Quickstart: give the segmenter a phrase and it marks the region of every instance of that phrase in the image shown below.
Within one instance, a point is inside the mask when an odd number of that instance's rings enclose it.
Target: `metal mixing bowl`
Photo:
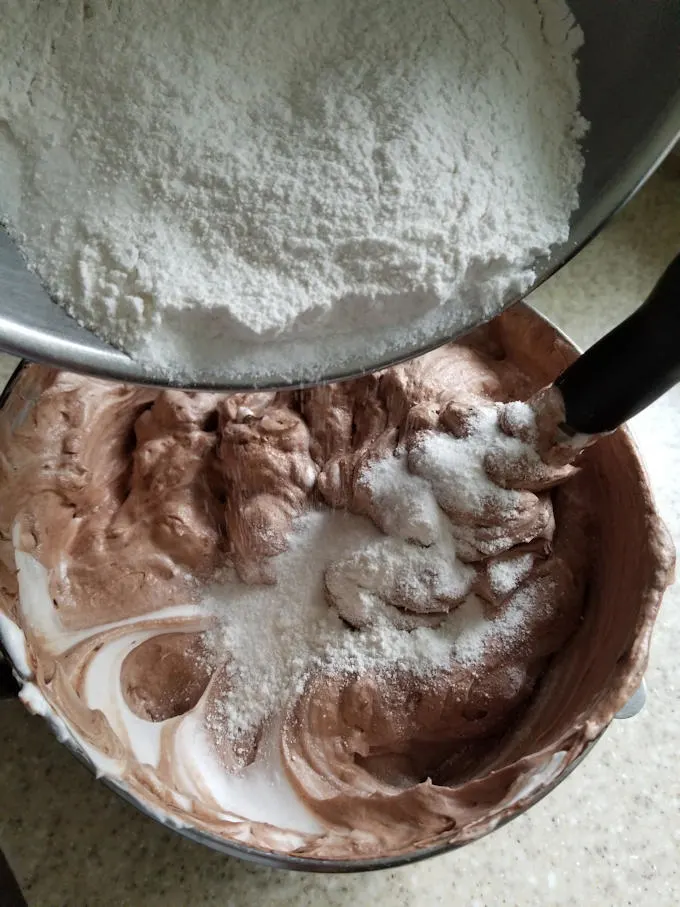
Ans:
[[[617,638],[617,664],[605,664],[603,669],[609,681],[601,687],[602,694],[617,702],[614,707],[603,712],[598,693],[594,700],[584,698],[577,684],[565,683],[570,699],[589,726],[587,739],[579,738],[567,760],[553,766],[551,760],[539,764],[524,790],[516,794],[511,805],[503,807],[490,827],[477,828],[461,840],[449,840],[445,834],[434,844],[390,856],[349,859],[323,859],[263,850],[207,831],[183,819],[183,825],[164,822],[184,837],[230,856],[273,867],[316,872],[351,872],[389,868],[418,861],[456,849],[505,824],[525,812],[562,782],[590,752],[607,728],[611,718],[627,718],[636,714],[645,703],[644,675],[650,642],[649,629],[641,630],[643,618],[656,614],[664,591],[659,585],[660,575],[669,579],[673,557],[669,550],[664,554],[660,539],[666,538],[666,531],[648,495],[648,483],[643,464],[628,431],[620,429],[603,442],[614,446],[629,478],[627,491],[635,502],[636,519],[643,528],[637,546],[614,555],[621,568],[613,573],[627,573],[622,581],[626,583],[634,577],[635,588],[646,587],[648,596],[635,598],[630,611],[615,597],[621,607],[611,631]],[[543,316],[520,303],[517,312],[522,315],[521,336],[526,336],[526,327],[532,323],[543,325],[538,346],[551,351],[551,362],[539,379],[549,383],[576,356],[576,346]],[[14,412],[25,414],[34,398],[28,387],[21,388],[20,376],[27,363],[21,364],[0,396],[0,419],[7,418],[5,408],[16,393]],[[41,711],[55,734],[94,774],[97,768],[78,742],[52,714]],[[116,779],[103,777],[103,783],[155,821],[165,821]],[[0,632],[0,699],[3,693],[2,636]],[[17,661],[13,666],[14,675],[20,686],[24,681]],[[638,565],[644,563],[644,551],[653,555],[643,568]],[[625,671],[626,682],[621,684],[619,671]],[[9,679],[5,670],[4,685],[6,691]],[[621,496],[616,496],[616,506],[621,507]],[[10,662],[9,653],[4,650],[5,659]],[[31,700],[27,697],[26,703],[31,709]]]
[[[581,205],[573,217],[570,238],[547,259],[536,262],[537,286],[575,254],[650,175],[680,135],[680,0],[618,0],[610,5],[585,0],[570,0],[570,5],[586,36],[580,56],[580,79],[582,87],[582,112],[592,125],[584,145],[586,165],[580,193]],[[54,304],[37,279],[27,268],[6,234],[0,231],[0,347],[10,353],[78,371],[129,381],[237,390],[254,386],[248,374],[238,383],[223,384],[215,374],[197,380],[176,362],[172,380],[160,372],[142,373],[141,365],[91,334]],[[372,370],[417,355],[452,338],[445,331],[418,348],[394,347],[381,362],[357,363],[351,374]],[[266,373],[258,366],[258,386],[280,386],[290,383],[274,372]],[[347,368],[330,361],[322,380],[334,380],[348,376]]]

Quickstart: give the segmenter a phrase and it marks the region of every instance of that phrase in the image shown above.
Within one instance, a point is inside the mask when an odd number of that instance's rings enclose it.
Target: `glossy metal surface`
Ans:
[[[568,260],[639,187],[673,145],[680,132],[680,0],[619,0],[614,4],[595,3],[590,0],[571,0],[570,5],[585,33],[586,42],[581,54],[582,112],[592,125],[585,143],[586,168],[581,189],[581,205],[573,218],[570,240],[554,252],[550,259],[537,262],[537,286]],[[183,372],[178,362],[171,381],[159,372],[144,374],[139,365],[80,326],[49,298],[35,275],[29,273],[8,237],[0,229],[0,348],[10,353],[84,372],[130,381],[237,390],[253,386],[248,374],[237,384],[224,385],[216,375],[207,374],[199,380]],[[383,361],[360,363],[353,375],[412,357],[453,338],[444,334],[431,337],[426,348],[393,348]],[[349,374],[331,361],[322,380],[336,380]],[[283,386],[282,377],[272,372],[258,386]]]

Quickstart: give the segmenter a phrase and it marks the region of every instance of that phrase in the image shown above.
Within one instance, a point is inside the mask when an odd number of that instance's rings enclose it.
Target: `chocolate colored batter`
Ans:
[[[555,441],[561,406],[553,391],[531,398],[565,364],[571,354],[535,317],[519,309],[457,343],[395,368],[358,380],[296,393],[256,393],[231,396],[122,387],[33,366],[24,371],[0,420],[0,552],[4,610],[24,631],[36,686],[82,740],[115,763],[112,774],[153,807],[204,829],[263,847],[333,858],[395,853],[447,839],[475,837],[517,806],[533,772],[559,750],[567,765],[599,731],[635,686],[643,671],[648,632],[672,568],[672,548],[655,514],[628,438],[619,432],[570,464],[581,450]],[[357,633],[378,618],[357,603],[365,589],[380,601],[380,613],[404,631],[440,625],[471,593],[481,598],[488,620],[503,621],[527,595],[532,605],[520,631],[487,648],[481,661],[455,662],[426,677],[402,670],[357,674],[314,671],[276,724],[275,741],[287,780],[318,823],[318,830],[294,834],[265,821],[225,821],[223,807],[192,773],[183,748],[189,715],[208,737],[224,773],[238,773],[253,762],[271,726],[231,740],[219,731],[219,698],[229,686],[229,653],[216,649],[211,619],[199,611],[164,619],[159,609],[199,599],[204,585],[228,568],[248,584],[276,584],[275,556],[286,550],[296,518],[311,508],[330,507],[369,517],[394,546],[404,545],[418,573],[418,552],[428,548],[427,526],[397,516],[391,502],[376,496],[366,476],[371,466],[397,455],[409,474],[422,481],[450,522],[460,568],[460,589],[445,591],[430,563],[408,583],[370,574],[360,557],[327,565],[326,600]],[[114,622],[148,615],[136,624],[140,641],[112,675],[128,708],[146,722],[164,721],[157,766],[132,759],[126,731],[86,704],[88,667],[97,652],[130,630]],[[481,412],[500,442],[486,449],[482,467],[492,492],[480,500],[465,483],[451,484],[429,452],[439,439],[473,441]],[[53,622],[31,622],[18,592],[14,547],[35,557],[48,571]],[[506,589],[493,580],[496,565],[528,553],[527,567]],[[510,401],[533,399],[539,428],[524,423]],[[620,559],[633,543],[636,579],[630,577]]]

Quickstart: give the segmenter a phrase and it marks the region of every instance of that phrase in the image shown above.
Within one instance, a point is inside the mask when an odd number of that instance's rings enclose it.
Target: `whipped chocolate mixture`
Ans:
[[[329,857],[379,855],[480,834],[516,807],[532,788],[532,772],[564,769],[632,691],[644,665],[647,632],[671,570],[672,555],[625,435],[609,437],[571,466],[578,449],[555,443],[561,403],[552,390],[532,397],[571,355],[534,317],[520,310],[454,344],[402,366],[347,383],[293,393],[210,394],[123,387],[33,366],[22,374],[0,418],[0,547],[3,610],[25,635],[31,696],[40,695],[100,768],[166,817],[265,848]],[[230,588],[263,587],[275,602],[280,564],[310,513],[346,512],[371,527],[366,545],[319,563],[325,626],[363,659],[363,670],[328,653],[300,667],[297,686],[272,711],[236,728],[224,707],[235,693],[237,653],[225,649],[220,613],[205,607],[205,590],[219,582],[228,614]],[[633,584],[604,564],[607,540],[618,558],[628,545],[611,519],[617,506],[627,506],[637,565]],[[451,644],[430,661],[408,645],[441,639]],[[398,658],[374,653],[377,640],[400,646]],[[613,589],[620,598],[617,630],[608,604]],[[539,349],[546,349],[543,363],[531,363]]]

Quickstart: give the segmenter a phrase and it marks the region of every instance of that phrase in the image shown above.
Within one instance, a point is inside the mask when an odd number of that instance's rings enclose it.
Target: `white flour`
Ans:
[[[530,286],[532,259],[566,238],[582,169],[575,55],[582,37],[563,0],[214,0],[76,0],[0,0],[0,213],[31,264],[71,314],[143,361],[221,371],[225,377],[304,378],[398,352],[497,309],[501,300]]]
[[[203,598],[203,606],[219,617],[221,628],[214,642],[220,652],[227,652],[233,673],[231,690],[219,703],[217,717],[229,736],[257,727],[268,715],[277,714],[299,695],[310,672],[317,668],[329,673],[399,668],[424,676],[455,661],[464,664],[478,663],[491,645],[516,638],[534,605],[530,589],[517,592],[501,617],[487,619],[482,600],[470,593],[462,604],[447,614],[437,628],[423,627],[408,631],[394,627],[380,603],[390,577],[411,566],[408,557],[420,559],[420,571],[440,561],[440,551],[450,560],[442,572],[442,584],[470,584],[469,568],[457,560],[447,533],[448,519],[441,520],[435,545],[428,549],[387,538],[366,518],[335,510],[310,511],[296,521],[295,530],[288,538],[289,549],[274,559],[276,585],[215,584]],[[371,614],[373,624],[358,631],[349,628],[327,602],[323,578],[334,564],[346,573],[353,560],[361,565],[353,591],[350,576],[346,586]],[[373,586],[370,579],[378,577],[383,581]]]
[[[324,573],[332,564],[357,552],[363,552],[375,561],[385,537],[368,519],[340,511],[322,510],[309,512],[299,519],[288,539],[289,549],[274,559],[276,585],[216,584],[204,598],[205,605],[219,616],[223,628],[216,643],[220,651],[228,651],[234,672],[232,692],[223,700],[220,717],[231,734],[256,726],[265,716],[278,711],[302,691],[302,684],[315,664],[333,665],[339,669],[365,671],[372,666],[399,665],[423,672],[445,664],[450,655],[452,640],[445,630],[419,629],[410,633],[396,630],[385,620],[359,633],[349,629],[327,602],[324,587]]]
[[[488,568],[488,575],[492,592],[501,598],[516,588],[519,584],[530,572],[534,563],[534,555],[530,553],[525,553],[494,562],[490,562]]]

